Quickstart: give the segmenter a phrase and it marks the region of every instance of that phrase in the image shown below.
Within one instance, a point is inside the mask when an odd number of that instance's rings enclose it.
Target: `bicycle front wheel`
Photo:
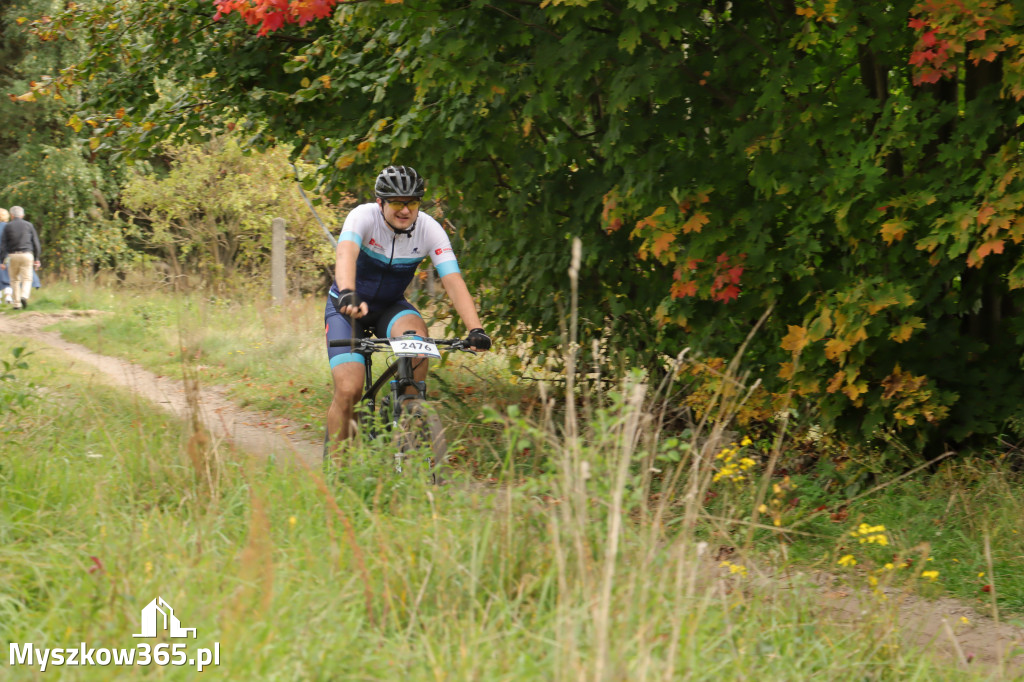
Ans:
[[[402,402],[402,413],[393,434],[397,468],[406,473],[420,472],[426,469],[430,483],[439,485],[445,482],[447,475],[447,444],[442,423],[432,406],[419,399],[411,399]]]

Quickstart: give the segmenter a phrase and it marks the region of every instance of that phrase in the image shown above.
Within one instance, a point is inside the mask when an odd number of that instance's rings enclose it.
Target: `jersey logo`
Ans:
[[[440,255],[444,253],[448,253],[453,251],[454,250],[450,247],[445,247],[447,248],[439,248],[435,250],[435,255]]]

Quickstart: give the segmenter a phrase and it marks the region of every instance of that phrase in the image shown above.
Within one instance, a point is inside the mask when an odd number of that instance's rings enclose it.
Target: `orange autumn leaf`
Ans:
[[[682,225],[682,231],[686,234],[693,232],[699,233],[704,225],[705,225],[709,222],[709,218],[705,213],[698,211]]]
[[[832,360],[836,360],[851,349],[851,345],[839,339],[831,339],[825,343],[825,354],[828,359]]]
[[[690,296],[695,296],[697,292],[697,286],[695,281],[677,281],[671,286],[670,293],[673,298],[682,298]]]
[[[968,256],[967,264],[971,267],[979,267],[983,260],[989,255],[993,253],[999,254],[1003,253],[1005,244],[1004,240],[1000,239],[994,239],[986,242]]]
[[[909,321],[899,326],[890,334],[889,338],[898,343],[902,343],[908,340],[916,329],[923,329],[925,325],[922,319],[918,317],[914,317]]]
[[[908,225],[905,221],[897,219],[884,223],[880,231],[880,233],[887,244],[891,244],[902,239],[907,230]]]
[[[676,235],[668,232],[662,234],[654,240],[651,250],[655,257],[660,258],[662,254],[666,251],[670,243],[675,240]]]
[[[806,328],[796,325],[787,325],[788,329],[788,334],[781,340],[781,347],[786,350],[796,353],[803,349],[806,345],[808,341]]]
[[[985,205],[978,211],[977,220],[978,225],[983,225],[987,224],[992,215],[996,212],[995,208],[990,205]]]
[[[851,383],[841,390],[850,400],[856,402],[861,394],[866,393],[868,389],[866,382],[860,381],[861,382]]]
[[[658,218],[666,212],[666,207],[662,206],[655,209],[652,214],[641,220],[636,223],[636,227],[634,231],[634,235],[645,227],[656,228],[659,222]]]

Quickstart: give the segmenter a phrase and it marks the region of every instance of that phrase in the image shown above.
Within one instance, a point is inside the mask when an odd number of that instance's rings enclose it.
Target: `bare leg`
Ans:
[[[332,402],[327,414],[327,426],[329,447],[328,451],[336,464],[341,465],[341,443],[352,435],[353,409],[362,392],[365,370],[363,364],[356,362],[346,362],[336,366],[331,370],[334,387]]]

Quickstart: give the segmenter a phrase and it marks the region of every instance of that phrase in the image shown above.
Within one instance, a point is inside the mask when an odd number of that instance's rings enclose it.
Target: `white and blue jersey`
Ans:
[[[366,203],[355,208],[347,215],[338,241],[350,241],[359,245],[360,251],[357,259],[355,291],[371,308],[403,299],[405,291],[422,261],[429,256],[439,276],[460,272],[457,261],[447,234],[436,220],[423,212],[419,213],[414,228],[409,233],[395,233],[385,222],[380,207],[375,203]],[[336,298],[340,293],[335,282],[330,289],[330,295]]]
[[[395,233],[385,222],[379,206],[375,203],[361,204],[351,211],[344,222],[339,241],[350,241],[359,245],[360,250],[356,263],[356,292],[368,307],[368,314],[357,321],[338,313],[334,305],[340,293],[336,282],[332,284],[325,308],[325,336],[329,363],[332,368],[343,363],[365,363],[363,356],[353,350],[352,344],[330,347],[330,341],[362,338],[371,333],[377,336],[390,337],[403,333],[406,329],[403,325],[410,315],[419,317],[419,312],[403,296],[421,262],[429,256],[440,277],[460,271],[447,234],[436,220],[421,211],[411,232]]]

